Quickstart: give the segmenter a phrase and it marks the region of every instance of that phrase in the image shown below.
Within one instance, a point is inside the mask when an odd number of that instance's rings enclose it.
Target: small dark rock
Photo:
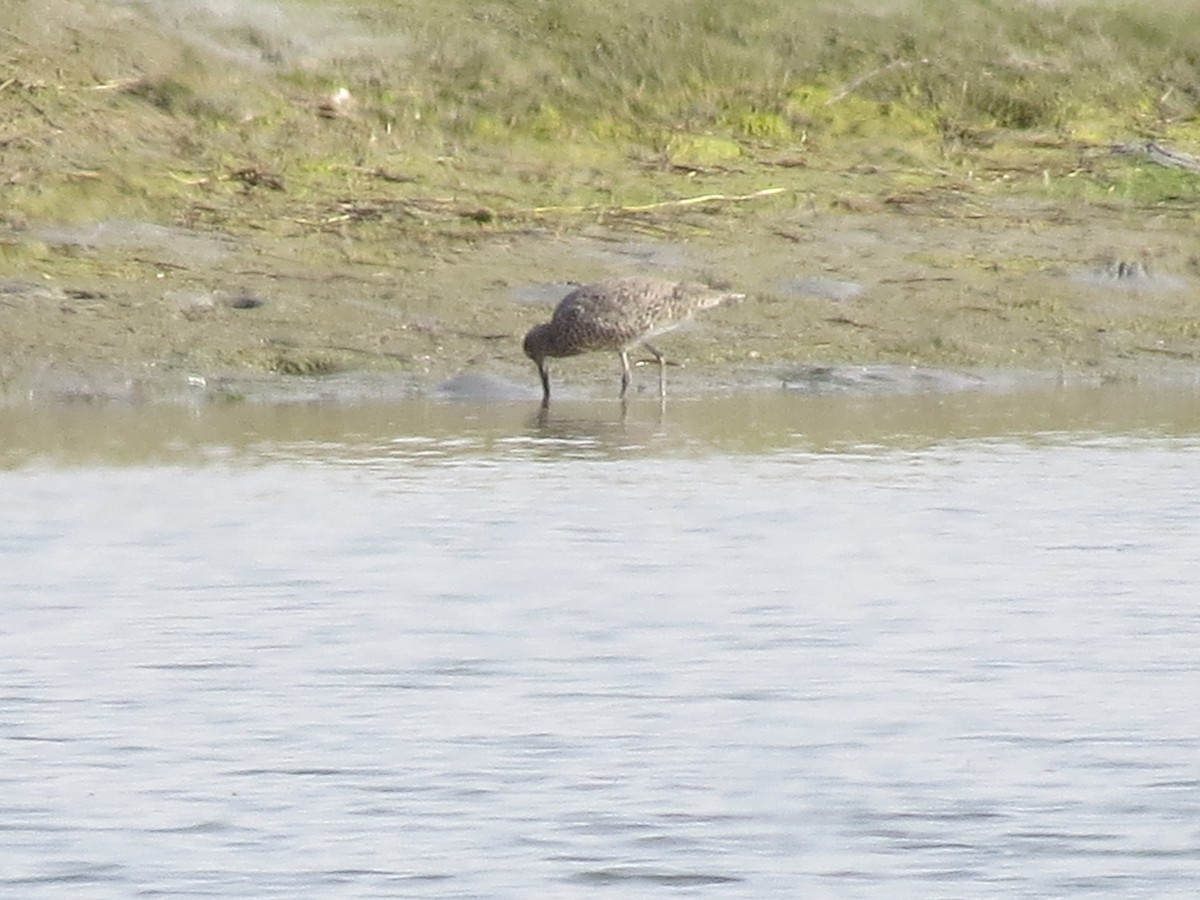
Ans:
[[[241,292],[234,295],[229,299],[228,304],[231,308],[240,310],[261,308],[264,305],[265,301],[253,293],[247,292]]]

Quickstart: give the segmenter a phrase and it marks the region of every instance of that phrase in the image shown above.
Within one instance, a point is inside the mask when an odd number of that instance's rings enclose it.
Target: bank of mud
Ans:
[[[662,340],[676,390],[701,392],[766,387],[870,389],[871,382],[824,375],[831,367],[874,366],[969,373],[1032,372],[1068,379],[1129,379],[1153,375],[1187,377],[1200,354],[1197,261],[1188,222],[1087,209],[1051,211],[1006,203],[987,215],[961,217],[909,212],[817,212],[802,206],[762,216],[700,213],[689,233],[664,236],[599,226],[515,233],[441,244],[357,240],[348,235],[237,236],[124,221],[29,230],[8,236],[38,258],[22,272],[8,272],[0,285],[0,374],[7,399],[214,399],[433,394],[454,376],[470,373],[514,386],[510,396],[536,395],[534,371],[519,349],[524,330],[545,318],[570,283],[636,271],[731,284],[750,295],[744,304],[714,312]],[[605,396],[615,384],[615,356],[597,354],[555,362],[556,378],[573,394]],[[972,384],[947,378],[930,386]]]

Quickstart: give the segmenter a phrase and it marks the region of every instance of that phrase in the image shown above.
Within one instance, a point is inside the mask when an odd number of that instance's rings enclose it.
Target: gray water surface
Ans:
[[[735,396],[668,406],[565,405],[541,419],[531,404],[147,408],[73,406],[0,409],[0,895],[16,897],[938,897],[1193,896],[1200,879],[1200,432],[1195,393],[1120,386],[1088,391],[900,397]]]

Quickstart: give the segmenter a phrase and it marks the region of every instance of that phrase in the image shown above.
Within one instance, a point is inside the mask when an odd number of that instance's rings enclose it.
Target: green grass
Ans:
[[[48,7],[21,0],[0,8],[0,32],[14,37],[0,61],[0,160],[11,176],[5,189],[8,214],[69,218],[93,212],[92,196],[139,213],[158,195],[169,210],[186,182],[212,202],[252,194],[269,210],[268,198],[227,177],[241,167],[260,167],[284,178],[288,200],[316,202],[360,185],[346,173],[373,169],[403,176],[418,187],[373,186],[387,194],[492,192],[498,206],[529,207],[661,193],[654,166],[678,165],[735,174],[761,161],[803,154],[812,171],[841,171],[862,162],[976,170],[1001,144],[1035,135],[1044,141],[1095,143],[1139,136],[1200,142],[1200,37],[1191,0],[1064,0],[1054,3],[983,0],[659,0],[390,0],[297,0],[281,3],[283,27],[245,3],[247,22],[172,32],[169,25],[90,0],[48,0]],[[1195,197],[1191,176],[1109,171],[1079,193],[1138,199]],[[353,116],[325,120],[316,114],[317,103],[341,86],[357,101]],[[106,185],[82,188],[73,172],[97,172]],[[1029,190],[1041,190],[1041,163],[1030,167]],[[85,32],[64,25],[85,12],[91,25]]]
[[[600,3],[566,0],[548,4],[521,1],[481,5],[451,2],[439,4],[440,24],[414,28],[426,6],[413,2],[395,7],[390,27],[412,29],[417,48],[412,60],[434,59],[434,65],[414,65],[406,74],[412,103],[444,130],[469,134],[477,116],[552,138],[573,137],[599,116],[626,122],[639,134],[665,128],[787,140],[797,129],[816,125],[796,95],[817,90],[830,98],[852,96],[881,108],[901,108],[920,118],[951,121],[964,128],[1069,129],[1076,107],[1101,108],[1117,117],[1147,106],[1164,120],[1197,116],[1200,40],[1187,3],[999,3],[965,0],[895,0],[889,3],[688,0]],[[549,106],[559,113],[550,129],[541,112]]]

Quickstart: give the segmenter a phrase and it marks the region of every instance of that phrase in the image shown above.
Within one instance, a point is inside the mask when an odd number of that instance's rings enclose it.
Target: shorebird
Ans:
[[[696,311],[742,300],[745,295],[717,290],[699,283],[677,282],[651,277],[629,276],[609,279],[576,288],[559,302],[549,322],[535,326],[526,334],[523,345],[525,354],[536,364],[543,387],[543,407],[549,404],[550,386],[545,360],[549,357],[567,357],[594,350],[617,351],[622,363],[621,399],[625,396],[631,381],[628,351],[639,343],[652,354],[659,366],[660,397],[665,398],[665,357],[647,341],[675,328],[690,318]]]

